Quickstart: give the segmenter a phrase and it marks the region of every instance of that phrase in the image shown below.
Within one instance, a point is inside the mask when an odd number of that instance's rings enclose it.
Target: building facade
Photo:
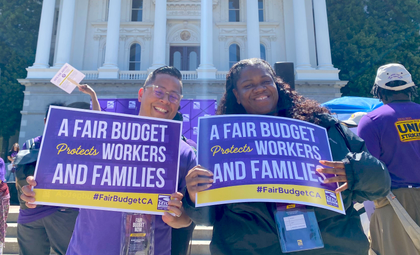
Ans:
[[[338,79],[339,70],[332,66],[326,6],[325,0],[44,0],[42,10],[35,63],[27,69],[27,77],[18,81],[26,86],[21,125],[19,143],[23,143],[27,139],[42,134],[45,109],[51,103],[57,101],[71,103],[80,101],[89,102],[89,97],[76,91],[69,95],[48,82],[64,63],[68,63],[84,73],[86,77],[83,83],[87,83],[94,88],[100,98],[136,98],[138,90],[150,71],[164,65],[173,65],[182,71],[184,86],[184,98],[195,99],[220,99],[224,91],[224,81],[229,68],[239,60],[254,57],[265,59],[273,65],[277,62],[294,62],[296,89],[307,97],[323,102],[340,96],[340,89],[347,83]]]

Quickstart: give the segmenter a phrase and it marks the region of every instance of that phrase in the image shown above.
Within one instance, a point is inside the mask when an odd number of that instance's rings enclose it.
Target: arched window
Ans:
[[[239,61],[240,61],[240,47],[236,44],[231,44],[229,48],[229,69],[236,63]]]
[[[132,6],[131,21],[142,21],[143,2],[143,0],[132,0]]]
[[[264,60],[268,60],[266,58],[266,49],[264,45],[262,44],[260,44],[260,58]]]
[[[240,20],[240,9],[239,0],[229,0],[229,22],[239,22]]]
[[[173,62],[173,66],[179,70],[182,70],[181,65],[182,65],[181,52],[177,51],[175,53],[174,51]]]
[[[197,60],[197,53],[195,51],[191,51],[189,55],[189,71],[193,71],[197,69],[198,65]]]
[[[140,70],[141,62],[141,48],[140,44],[136,43],[134,44],[132,44],[130,48],[130,57],[129,66],[129,70]]]
[[[259,22],[263,22],[264,20],[264,7],[263,9],[264,5],[263,0],[258,0],[258,8],[259,18]]]

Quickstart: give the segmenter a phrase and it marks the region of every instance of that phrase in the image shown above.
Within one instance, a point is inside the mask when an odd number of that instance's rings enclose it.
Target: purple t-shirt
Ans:
[[[50,215],[54,213],[60,209],[60,207],[48,206],[43,206],[32,209],[20,209],[18,218],[17,223],[21,224],[25,224],[41,219]],[[38,150],[42,140],[42,136],[39,136],[34,138],[35,146]],[[24,150],[26,149],[26,141],[21,148]]]
[[[122,219],[122,212],[116,212],[86,209],[80,209],[76,222],[75,228],[66,255],[81,255],[88,254],[92,255],[115,254],[120,254]],[[155,216],[155,255],[171,255],[171,227],[164,223],[161,216]],[[181,140],[180,153],[179,180],[178,191],[186,186],[185,179],[187,172],[197,164],[195,154],[189,145]]]
[[[18,153],[17,151],[10,151],[8,155],[9,156],[12,158],[15,158]]]
[[[358,135],[365,140],[368,149],[372,155],[385,163],[389,171],[391,177],[393,189],[411,186],[416,187],[420,187],[420,170],[418,167],[420,164],[420,105],[412,102],[394,102],[383,106],[369,113],[362,118],[358,127]]]
[[[0,160],[0,180],[3,182],[7,181],[5,179],[5,171],[6,173],[5,163],[3,159],[1,157]]]

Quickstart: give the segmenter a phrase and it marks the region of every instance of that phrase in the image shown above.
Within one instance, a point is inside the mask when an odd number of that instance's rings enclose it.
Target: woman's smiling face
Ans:
[[[277,104],[279,97],[276,85],[268,70],[261,65],[256,65],[254,66],[249,66],[243,69],[235,87],[233,90],[238,103],[242,105],[248,114],[269,114],[267,113],[275,114],[277,109]]]

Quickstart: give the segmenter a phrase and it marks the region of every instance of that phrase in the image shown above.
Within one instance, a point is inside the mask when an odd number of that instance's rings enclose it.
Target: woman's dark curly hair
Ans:
[[[260,66],[268,71],[276,85],[279,98],[277,105],[278,116],[287,117],[310,122],[317,124],[320,122],[319,115],[331,113],[326,108],[321,106],[318,102],[306,98],[291,89],[291,87],[275,74],[275,72],[268,62],[264,60],[256,58],[242,60],[234,65],[229,71],[226,78],[226,91],[222,98],[217,110],[217,114],[247,114],[243,106],[237,103],[237,100],[232,90],[235,88],[243,70],[244,69],[249,66]]]

